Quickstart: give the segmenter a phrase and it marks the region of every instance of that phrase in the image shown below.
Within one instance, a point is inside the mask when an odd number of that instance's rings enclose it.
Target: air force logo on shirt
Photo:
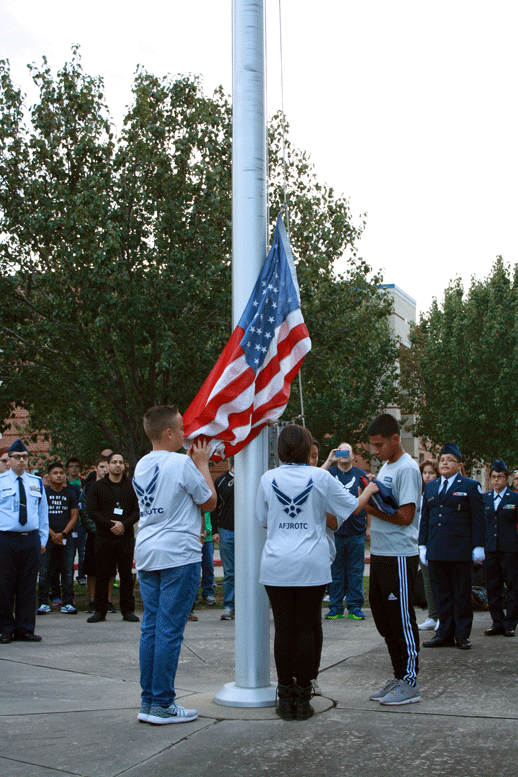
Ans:
[[[343,483],[340,478],[336,475],[334,475],[335,479],[341,484],[344,489],[350,492],[350,490],[353,486],[355,484],[355,480],[354,475],[347,483]]]
[[[155,497],[155,492],[159,469],[158,465],[156,465],[153,475],[149,484],[142,488],[137,482],[135,478],[133,478],[133,485],[140,503],[146,512],[151,508]]]
[[[313,482],[311,477],[306,487],[301,493],[293,498],[283,493],[277,486],[275,479],[272,480],[272,487],[279,501],[284,505],[284,512],[292,519],[298,516],[302,511],[304,503],[306,502],[313,487]]]

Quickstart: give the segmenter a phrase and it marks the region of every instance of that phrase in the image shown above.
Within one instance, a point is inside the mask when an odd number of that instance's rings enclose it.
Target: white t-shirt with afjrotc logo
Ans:
[[[358,501],[328,472],[323,469],[300,464],[285,464],[264,474],[261,479],[256,502],[256,518],[262,526],[267,526],[267,537],[263,551],[260,570],[260,583],[273,586],[314,586],[323,585],[331,581],[330,563],[330,548],[326,532],[326,512],[336,515],[339,525],[357,509]]]
[[[203,476],[188,455],[160,450],[149,453],[140,460],[135,469],[133,484],[139,501],[140,519],[135,549],[136,570],[157,570],[177,567],[200,561],[202,546],[200,542],[201,518],[199,505],[209,500],[212,494]]]

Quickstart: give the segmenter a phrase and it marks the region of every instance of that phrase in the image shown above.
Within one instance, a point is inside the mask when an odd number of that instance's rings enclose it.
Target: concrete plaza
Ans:
[[[381,686],[391,674],[386,649],[375,628],[367,608],[367,621],[324,621],[324,645],[320,682],[324,696],[312,700],[318,714],[304,723],[279,720],[272,709],[236,709],[213,704],[213,694],[224,684],[234,680],[234,621],[220,621],[221,609],[198,610],[199,622],[188,623],[177,676],[177,691],[180,704],[199,709],[200,718],[188,724],[156,726],[138,723],[139,693],[138,655],[139,625],[123,622],[120,615],[107,615],[107,623],[87,624],[85,612],[73,617],[56,612],[37,619],[37,631],[44,639],[38,644],[16,642],[0,646],[0,774],[4,777],[119,777],[253,777],[260,774],[281,777],[356,775],[409,777],[417,774],[427,777],[511,776],[517,773],[518,707],[518,640],[482,635],[491,622],[487,613],[476,613],[472,635],[473,649],[465,652],[453,648],[421,650],[420,703],[389,709],[369,700],[370,691]],[[423,632],[422,639],[430,638],[432,632]]]

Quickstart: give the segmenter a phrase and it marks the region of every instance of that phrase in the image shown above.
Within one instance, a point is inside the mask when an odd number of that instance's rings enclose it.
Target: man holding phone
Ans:
[[[345,596],[349,619],[364,620],[366,616],[361,609],[364,603],[363,585],[365,549],[366,514],[363,510],[357,515],[351,515],[334,534],[336,551],[336,556],[331,567],[332,581],[329,587],[330,609],[325,618],[331,620],[344,619],[344,606],[343,601]],[[328,470],[353,496],[358,497],[358,488],[361,487],[360,478],[366,474],[363,470],[353,466],[354,457],[352,447],[344,442],[331,451],[322,468]]]

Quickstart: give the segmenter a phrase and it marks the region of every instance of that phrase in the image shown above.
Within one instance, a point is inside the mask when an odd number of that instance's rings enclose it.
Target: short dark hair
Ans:
[[[148,409],[144,414],[143,423],[144,430],[147,436],[151,441],[160,439],[165,429],[172,427],[173,419],[177,416],[179,412],[176,405],[166,405],[164,406],[156,406]]]
[[[94,466],[97,467],[98,467],[101,462],[108,462],[108,457],[100,455],[95,459]]]
[[[124,455],[122,452],[118,451],[113,451],[106,459],[106,460],[109,464],[111,460],[115,455],[118,455],[122,457],[124,461]]]
[[[400,436],[400,425],[395,417],[388,413],[384,413],[377,416],[371,423],[368,428],[368,436],[374,436],[379,435],[382,437],[389,439],[395,434]]]
[[[9,448],[5,446],[1,447],[0,448],[0,456],[4,455],[4,454],[9,452]]]
[[[289,424],[282,429],[278,439],[278,455],[281,462],[286,463],[296,463],[307,464],[313,442],[312,436],[307,428],[294,424]]]
[[[314,445],[318,448],[316,449],[320,449],[320,445],[318,441],[314,438],[312,438],[312,445]]]
[[[47,473],[50,473],[53,469],[60,468],[64,470],[65,470],[65,467],[64,467],[62,462],[57,460],[50,463],[49,464],[47,468]]]
[[[80,465],[81,463],[78,457],[72,457],[68,459],[66,463],[66,467],[68,468],[71,463],[76,463]]]

